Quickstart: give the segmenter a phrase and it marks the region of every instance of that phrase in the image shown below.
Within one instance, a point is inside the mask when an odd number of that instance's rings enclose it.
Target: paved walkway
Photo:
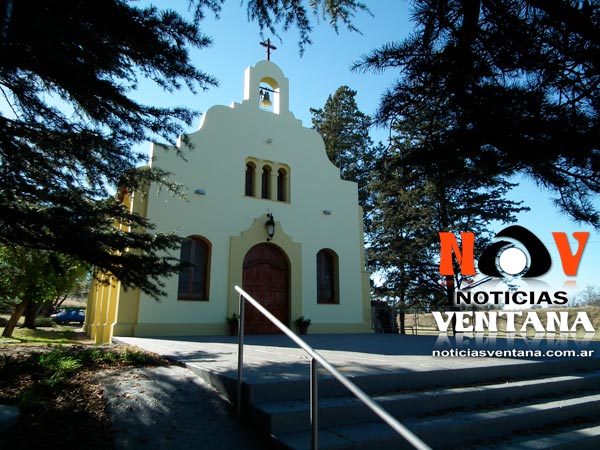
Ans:
[[[114,341],[133,345],[174,359],[183,363],[201,377],[182,367],[133,369],[119,374],[109,373],[99,377],[99,382],[104,385],[115,430],[115,446],[117,450],[163,450],[197,448],[205,449],[258,450],[269,446],[230,416],[230,405],[222,396],[223,392],[230,391],[237,374],[237,337],[192,337],[148,338],[118,337]],[[479,368],[496,372],[502,366],[511,373],[522,364],[537,364],[539,360],[518,358],[432,357],[432,351],[457,344],[453,341],[439,340],[435,337],[370,334],[357,335],[307,335],[305,341],[347,376],[373,375],[402,373],[419,382],[426,378],[439,376],[438,371],[457,370],[456,379],[461,369]],[[286,390],[309,377],[309,358],[284,335],[246,336],[244,381],[255,388],[262,387],[279,399],[276,386],[284,380]],[[586,347],[585,343],[571,341],[554,345],[543,342],[537,343],[529,341],[509,342],[502,339],[495,343],[464,342],[459,348],[488,348],[492,350],[519,348],[573,348]],[[594,342],[586,346],[596,348],[600,343]],[[319,378],[325,378],[328,374],[322,373]]]
[[[246,427],[240,424],[231,413],[231,405],[211,386],[188,369],[174,365],[167,367],[146,367],[116,371],[112,370],[100,373],[95,380],[106,388],[104,393],[113,428],[115,450],[182,450],[192,449],[215,450],[258,450],[266,448],[263,442]]]
[[[304,336],[306,342],[337,368],[348,376],[432,371],[504,365],[537,363],[537,359],[529,358],[465,357],[433,357],[431,352],[457,346],[453,338],[440,338],[432,336],[407,336],[387,334],[312,335]],[[192,368],[211,372],[229,378],[235,378],[237,373],[237,337],[186,337],[152,338],[118,337],[114,341],[130,344],[177,360]],[[251,335],[245,337],[244,364],[244,378],[247,383],[260,383],[287,380],[300,380],[308,378],[309,356],[284,335]],[[512,342],[498,337],[495,342],[485,340],[478,343],[463,337],[458,348],[501,350],[521,349],[525,350],[555,348],[596,348],[595,356],[600,358],[600,342],[564,341],[551,342],[516,339]]]

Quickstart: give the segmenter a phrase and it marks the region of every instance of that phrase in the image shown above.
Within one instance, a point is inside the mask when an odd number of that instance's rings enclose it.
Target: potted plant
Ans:
[[[234,313],[229,317],[227,317],[227,321],[229,325],[229,330],[230,336],[237,336],[239,333],[239,315],[235,313]]]
[[[299,332],[299,334],[303,335],[307,333],[308,328],[311,323],[311,319],[308,319],[303,316],[301,316],[295,320],[295,323],[298,328]]]

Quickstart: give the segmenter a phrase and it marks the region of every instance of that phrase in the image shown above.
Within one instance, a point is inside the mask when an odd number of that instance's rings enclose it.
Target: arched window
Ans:
[[[246,163],[245,180],[245,196],[255,196],[254,183],[254,177],[256,166],[251,162]]]
[[[271,167],[267,166],[263,166],[262,177],[262,181],[261,198],[266,199],[270,199],[271,197],[270,187]]]
[[[244,164],[244,196],[258,199],[290,203],[290,167],[286,164],[278,162],[265,160],[254,157],[246,157]]]
[[[336,253],[327,249],[322,249],[317,254],[317,302],[319,303],[328,304],[339,303],[338,290],[338,259]]]
[[[279,169],[277,179],[277,200],[285,202],[288,201],[287,196],[287,172],[283,169]]]
[[[183,240],[181,247],[180,261],[190,265],[181,270],[179,275],[178,292],[178,300],[209,300],[209,294],[210,250],[210,244],[206,241],[198,237],[190,237]]]

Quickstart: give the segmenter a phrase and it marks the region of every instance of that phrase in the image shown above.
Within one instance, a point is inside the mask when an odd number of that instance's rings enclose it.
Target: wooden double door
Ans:
[[[243,289],[247,292],[276,317],[288,326],[290,321],[289,288],[289,264],[283,251],[273,244],[263,243],[252,247],[245,256],[243,263]],[[279,329],[248,303],[246,303],[244,332],[248,334],[265,334],[280,333]]]

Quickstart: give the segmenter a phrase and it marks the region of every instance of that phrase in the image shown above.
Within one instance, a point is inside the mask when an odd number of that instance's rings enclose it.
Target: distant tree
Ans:
[[[186,87],[194,93],[217,85],[216,79],[191,64],[190,50],[208,47],[212,41],[200,31],[199,22],[207,11],[218,13],[224,0],[195,0],[188,3],[195,13],[189,20],[173,11],[122,0],[5,0],[0,3],[0,207],[0,245],[23,247],[67,255],[95,266],[101,271],[112,273],[127,287],[138,287],[155,298],[163,294],[162,276],[179,272],[179,261],[167,253],[179,246],[179,236],[156,232],[152,223],[130,211],[112,195],[118,185],[124,193],[151,182],[179,194],[179,186],[166,182],[168,174],[156,169],[142,171],[132,170],[147,157],[132,150],[134,144],[146,141],[173,142],[196,115],[193,111],[178,107],[157,107],[134,100],[133,93],[140,81],[145,79],[170,92]],[[336,27],[342,23],[353,29],[351,20],[355,12],[367,9],[355,0],[320,0],[308,2],[284,0],[266,2],[247,0],[248,17],[258,22],[261,30],[275,31],[276,25],[286,29],[296,26],[300,32],[300,50],[310,42],[311,23],[307,12],[318,11]]]
[[[587,306],[600,306],[600,288],[597,286],[587,285],[583,290],[576,295],[577,299],[577,304]]]
[[[49,271],[48,261],[44,253],[20,248],[4,246],[0,248],[0,297],[3,303],[12,306],[12,314],[3,332],[2,337],[11,337],[14,329],[19,319],[36,300],[46,300],[51,298],[53,294],[45,276]]]
[[[375,120],[379,123],[394,126],[411,121],[415,110],[424,129],[430,126],[437,133],[432,137],[445,145],[427,145],[405,158],[404,164],[423,166],[434,161],[438,168],[459,177],[462,166],[473,167],[490,180],[519,173],[527,176],[556,195],[555,204],[576,220],[600,227],[600,216],[595,199],[600,191],[600,58],[600,2],[565,0],[418,0],[411,3],[415,31],[403,40],[387,44],[362,57],[353,67],[358,70],[371,71],[395,70],[400,77],[383,95]]]
[[[405,311],[424,301],[434,303],[425,308],[439,307],[452,308],[455,289],[464,286],[465,281],[455,260],[455,275],[441,279],[439,272],[439,231],[448,231],[457,234],[463,230],[477,234],[476,252],[484,247],[491,234],[490,227],[493,222],[508,223],[515,221],[515,214],[525,209],[519,203],[506,199],[506,194],[514,185],[499,176],[493,176],[456,154],[457,161],[447,165],[444,160],[419,160],[417,155],[433,151],[441,153],[454,151],[444,140],[442,129],[451,126],[441,119],[449,120],[443,114],[435,123],[426,119],[434,105],[420,109],[413,108],[405,119],[394,124],[390,146],[380,159],[369,186],[375,197],[373,208],[369,257],[382,279],[380,294],[398,298],[397,308],[400,313],[401,333],[403,329]],[[437,105],[439,111],[444,105]]]
[[[340,86],[333,95],[329,95],[323,108],[310,108],[313,127],[323,138],[327,154],[331,162],[340,169],[341,177],[346,180],[353,181],[359,184],[359,200],[363,207],[368,204],[369,193],[366,187],[376,159],[376,151],[369,133],[372,118],[360,111],[355,99],[357,92],[346,86]]]
[[[455,163],[446,167],[443,161],[422,161],[416,164],[416,156],[434,147],[448,149],[445,142],[438,137],[444,123],[440,120],[428,122],[431,106],[407,111],[407,119],[393,123],[391,140],[387,148],[380,146],[374,147],[369,136],[370,118],[359,111],[355,99],[356,92],[343,85],[329,98],[323,109],[311,109],[313,126],[323,137],[329,158],[340,169],[343,178],[358,182],[361,200],[367,207],[365,223],[369,267],[376,272],[379,282],[373,289],[374,297],[393,299],[392,306],[400,315],[400,333],[405,333],[404,321],[406,310],[426,302],[447,307],[452,303],[455,288],[463,282],[458,269],[455,276],[442,280],[439,275],[439,231],[474,231],[478,236],[478,247],[483,246],[489,233],[489,224],[494,221],[507,222],[514,221],[514,214],[524,209],[518,203],[506,199],[506,193],[514,186],[497,175],[489,179],[488,174],[463,159],[461,164]],[[422,305],[429,310],[431,305]]]
[[[36,315],[43,306],[52,304],[69,294],[81,280],[86,278],[89,271],[89,266],[66,256],[42,250],[3,246],[0,250],[0,302],[12,305],[12,314],[3,332],[3,337],[11,337],[15,327],[21,316],[25,315],[25,327],[34,328]]]
[[[73,297],[80,297],[88,292],[91,282],[92,275],[90,266],[84,262],[62,255],[56,255],[57,263],[55,266],[55,272],[56,276],[54,282],[56,294],[52,300],[37,308],[36,315],[49,315],[59,309],[68,298]]]
[[[377,298],[394,298],[393,308],[400,315],[400,333],[405,334],[404,322],[405,312],[412,307],[420,304],[427,297],[421,292],[428,279],[435,272],[435,260],[431,250],[431,243],[426,237],[431,234],[432,226],[431,211],[425,203],[427,186],[417,179],[410,180],[405,167],[389,164],[393,159],[388,153],[380,160],[376,171],[372,175],[369,188],[374,196],[367,255],[370,267],[376,274],[377,282],[372,290]],[[404,183],[402,188],[399,183]]]

